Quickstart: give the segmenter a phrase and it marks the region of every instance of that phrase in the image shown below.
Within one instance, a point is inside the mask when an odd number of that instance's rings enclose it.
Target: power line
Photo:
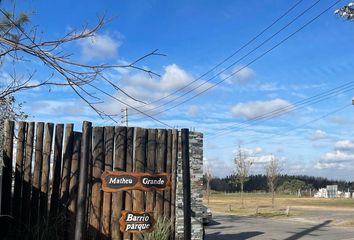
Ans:
[[[174,98],[158,106],[154,107],[146,111],[150,112],[160,108],[178,100],[178,99],[182,98],[190,93],[203,86],[207,83],[210,82],[218,76],[231,68],[244,59],[264,45],[284,30],[297,20],[316,5],[321,1],[319,0],[318,0],[298,15],[292,20],[280,29],[250,51],[244,55],[240,58],[239,58],[224,69],[223,69],[205,81],[190,89],[181,95]],[[287,14],[284,14],[274,22],[267,28],[265,29],[269,29],[272,26],[284,16]],[[189,84],[182,88],[185,88],[189,86],[193,83],[200,79],[202,77],[200,77]],[[287,13],[291,11],[289,10],[288,9]],[[254,41],[249,41],[250,43]],[[236,53],[232,55],[233,57]],[[260,33],[259,36],[261,35]]]
[[[230,78],[244,69],[260,59],[292,37],[303,29],[309,25],[338,3],[342,1],[343,0],[338,0],[332,4],[313,18],[309,21],[303,25],[291,34],[289,35],[281,41],[266,51],[261,54],[257,57],[236,71],[212,85],[198,93],[193,96],[192,96],[181,102],[176,104],[173,106],[154,114],[151,114],[155,116],[173,109],[185,103],[190,101],[195,98],[199,96],[213,88]]]
[[[329,116],[344,110],[345,109],[353,105],[349,104],[347,104],[328,113],[317,118],[311,120],[300,125],[294,127],[284,132],[280,133],[267,133],[270,135],[280,136],[284,136],[288,135],[293,131],[308,125],[310,124],[326,118]],[[258,142],[261,139],[265,139],[269,140],[274,138],[274,137],[272,138],[268,136],[266,137],[260,138],[256,140],[254,140],[250,141],[242,144],[247,145]],[[236,146],[234,145],[229,145],[231,146],[226,146],[218,147],[218,149],[230,148]]]
[[[90,86],[101,92],[111,98],[125,105],[126,106],[131,108],[139,112],[149,118],[161,124],[170,128],[174,128],[172,126],[150,115],[140,110],[125,102],[112,95],[90,83],[86,83]]]
[[[287,15],[303,1],[304,0],[301,0],[297,2],[286,11],[269,25],[243,45],[231,54],[209,70],[191,82],[167,95],[163,97],[148,103],[148,104],[140,106],[139,108],[148,105],[159,102],[185,89],[205,76],[212,72],[223,64],[229,60],[242,50],[253,42],[259,37],[281,20],[283,18]],[[317,0],[316,5],[318,2]]]
[[[290,104],[284,107],[278,108],[274,110],[260,115],[254,118],[238,123],[229,126],[223,130],[220,130],[213,135],[222,135],[226,132],[231,131],[230,128],[239,127],[237,126],[244,127],[245,124],[255,122],[259,120],[263,120],[262,122],[265,120],[270,119],[276,116],[280,116],[280,115],[294,111],[300,108],[320,102],[332,97],[332,95],[336,96],[336,95],[347,92],[353,89],[354,83],[352,82],[348,82],[346,83],[341,85],[337,87],[315,95],[311,97],[298,101],[292,104]],[[350,88],[348,90],[348,87],[352,87]],[[246,128],[250,126],[249,124]]]

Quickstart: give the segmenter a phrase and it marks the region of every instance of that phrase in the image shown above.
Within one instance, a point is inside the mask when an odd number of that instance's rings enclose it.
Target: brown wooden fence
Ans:
[[[176,166],[178,150],[178,130],[132,128],[128,127],[91,127],[90,123],[84,122],[83,133],[74,131],[74,124],[64,124],[21,122],[16,126],[14,122],[6,121],[4,135],[4,162],[2,188],[1,214],[13,215],[17,223],[13,228],[14,240],[19,234],[21,239],[74,239],[77,232],[76,239],[141,239],[140,235],[120,232],[118,223],[122,210],[143,210],[154,213],[156,218],[165,216],[171,220],[174,232],[175,206]],[[169,191],[157,192],[145,192],[138,190],[122,191],[115,193],[104,193],[101,189],[101,182],[100,177],[104,170],[115,170],[131,172],[165,172],[172,173],[172,187]]]

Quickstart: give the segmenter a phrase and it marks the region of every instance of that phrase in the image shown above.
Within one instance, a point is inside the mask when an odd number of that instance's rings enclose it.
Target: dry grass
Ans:
[[[277,195],[275,201],[275,207],[271,209],[271,198],[270,194],[244,193],[244,208],[241,208],[241,199],[240,194],[236,193],[231,194],[217,193],[213,193],[210,198],[210,205],[207,204],[207,200],[205,197],[204,202],[214,212],[221,212],[235,214],[245,216],[254,216],[256,212],[257,207],[260,207],[257,215],[273,217],[277,217],[286,216],[285,209],[290,205],[290,216],[297,216],[301,215],[304,209],[316,208],[320,208],[328,210],[349,209],[354,209],[354,199],[327,199],[305,198],[299,198],[295,196],[283,195]]]

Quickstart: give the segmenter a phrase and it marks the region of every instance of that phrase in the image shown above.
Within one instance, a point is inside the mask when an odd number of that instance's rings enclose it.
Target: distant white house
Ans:
[[[328,198],[327,191],[327,189],[325,188],[320,188],[314,195],[315,198]]]
[[[350,193],[349,191],[344,193],[340,191],[338,191],[338,185],[327,185],[327,187],[325,188],[320,188],[317,193],[315,193],[314,197],[317,198],[334,198],[341,197],[343,193],[343,197],[346,198],[350,198]]]

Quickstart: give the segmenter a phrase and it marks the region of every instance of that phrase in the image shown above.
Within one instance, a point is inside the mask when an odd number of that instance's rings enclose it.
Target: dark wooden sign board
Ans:
[[[122,211],[122,215],[119,221],[120,226],[120,230],[123,232],[151,232],[155,223],[155,221],[153,217],[153,213],[150,213],[142,211],[124,211],[126,210]]]
[[[165,173],[153,173],[153,174],[141,172],[137,173],[137,172],[110,171],[109,171],[105,171],[101,176],[102,184],[102,190],[105,192],[116,192],[124,190],[132,190],[155,191],[163,191],[171,188],[172,183],[171,180],[171,174]]]

